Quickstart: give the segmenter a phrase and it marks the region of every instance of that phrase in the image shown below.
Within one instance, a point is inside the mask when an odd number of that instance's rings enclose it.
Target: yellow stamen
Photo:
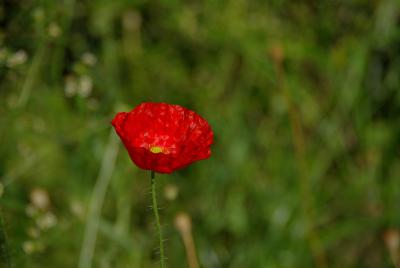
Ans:
[[[153,154],[163,153],[163,148],[158,146],[154,146],[150,147],[150,152],[155,153]]]

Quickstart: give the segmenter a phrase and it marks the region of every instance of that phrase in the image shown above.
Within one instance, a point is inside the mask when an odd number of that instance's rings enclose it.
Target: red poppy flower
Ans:
[[[213,133],[210,126],[207,121],[193,111],[178,105],[174,105],[163,103],[143,103],[135,107],[130,113],[121,112],[116,115],[112,122],[113,126],[123,142],[133,162],[142,169],[151,170],[162,173],[170,173],[176,170],[184,167],[196,161],[208,158],[211,154],[210,147],[213,141]]]

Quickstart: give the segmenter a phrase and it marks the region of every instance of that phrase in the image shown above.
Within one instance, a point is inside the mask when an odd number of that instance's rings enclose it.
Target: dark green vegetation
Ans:
[[[186,267],[185,248],[173,222],[178,212],[186,212],[192,219],[193,236],[202,267],[262,268],[267,267],[393,267],[396,247],[392,242],[399,236],[400,224],[400,23],[400,8],[397,0],[363,1],[249,1],[241,0],[219,1],[144,1],[2,0],[0,6],[0,202],[7,234],[9,253],[16,268],[69,268],[92,263],[92,268],[157,267],[157,238],[150,203],[150,173],[135,168],[111,129],[110,121],[117,111],[127,111],[143,101],[159,101],[180,104],[196,111],[209,120],[216,134],[212,157],[171,175],[157,175],[161,219],[164,233],[168,268]],[[89,240],[96,236],[94,256],[90,258],[93,247],[89,242],[82,250],[85,227]]]

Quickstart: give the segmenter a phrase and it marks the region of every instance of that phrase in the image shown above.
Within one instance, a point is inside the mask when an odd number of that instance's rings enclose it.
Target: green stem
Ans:
[[[327,268],[328,264],[326,258],[325,250],[315,226],[315,208],[312,189],[308,174],[307,173],[306,148],[305,139],[300,116],[293,102],[289,91],[286,86],[283,66],[282,62],[283,58],[283,54],[275,59],[275,66],[277,73],[278,84],[281,89],[287,106],[289,119],[292,131],[292,141],[294,148],[297,167],[299,175],[300,201],[304,216],[307,237],[309,241],[310,247],[317,268]]]
[[[152,198],[152,202],[154,214],[156,222],[156,225],[159,237],[159,241],[160,259],[160,267],[163,268],[165,267],[164,260],[164,253],[163,240],[158,211],[157,200],[156,194],[155,179],[155,172],[153,171],[151,171],[151,178]]]
[[[2,215],[0,210],[0,267],[3,267],[12,268],[8,249],[6,232],[5,230],[4,221]]]
[[[103,156],[99,173],[90,201],[86,223],[80,255],[78,263],[78,268],[91,268],[95,251],[96,242],[101,219],[101,213],[108,187],[112,177],[118,152],[117,136],[111,128],[108,144]]]

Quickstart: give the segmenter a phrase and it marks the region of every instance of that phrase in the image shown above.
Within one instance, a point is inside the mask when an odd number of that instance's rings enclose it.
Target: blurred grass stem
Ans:
[[[31,94],[31,92],[35,85],[39,76],[41,69],[41,67],[44,61],[45,54],[48,48],[45,42],[41,42],[39,45],[38,51],[36,53],[29,68],[27,76],[23,84],[17,103],[18,107],[24,107],[27,103]]]
[[[192,224],[191,219],[189,215],[185,213],[181,213],[176,216],[175,221],[175,225],[180,234],[184,244],[187,259],[189,268],[199,268],[199,265],[197,257],[195,245],[192,233]]]
[[[328,266],[324,249],[323,248],[318,234],[314,228],[314,217],[315,211],[312,192],[310,188],[310,182],[307,174],[306,153],[306,148],[304,135],[299,114],[293,102],[289,91],[286,85],[283,66],[284,52],[282,46],[276,45],[271,52],[277,74],[278,86],[283,93],[288,112],[289,119],[292,131],[292,137],[296,160],[297,167],[300,179],[300,200],[305,219],[306,229],[306,234],[309,241],[311,251],[317,268],[327,268]]]
[[[10,268],[12,267],[9,253],[7,241],[7,237],[5,229],[4,219],[3,218],[2,212],[0,209],[0,267]]]
[[[165,267],[164,260],[164,255],[163,238],[161,229],[159,216],[157,202],[156,190],[155,173],[154,171],[151,171],[151,185],[152,199],[152,203],[156,224],[157,229],[159,238],[160,261],[160,267],[163,268]]]
[[[117,138],[113,130],[111,130],[107,147],[103,156],[99,174],[91,197],[85,230],[83,242],[81,249],[78,268],[88,268],[92,267],[92,263],[100,220],[101,214],[101,210],[107,189],[111,179],[115,164],[116,157],[118,152],[118,147]]]
[[[181,233],[182,238],[183,240],[187,258],[188,264],[190,268],[199,268],[199,264],[198,263],[197,258],[194,241],[193,237],[191,232],[187,233]]]

